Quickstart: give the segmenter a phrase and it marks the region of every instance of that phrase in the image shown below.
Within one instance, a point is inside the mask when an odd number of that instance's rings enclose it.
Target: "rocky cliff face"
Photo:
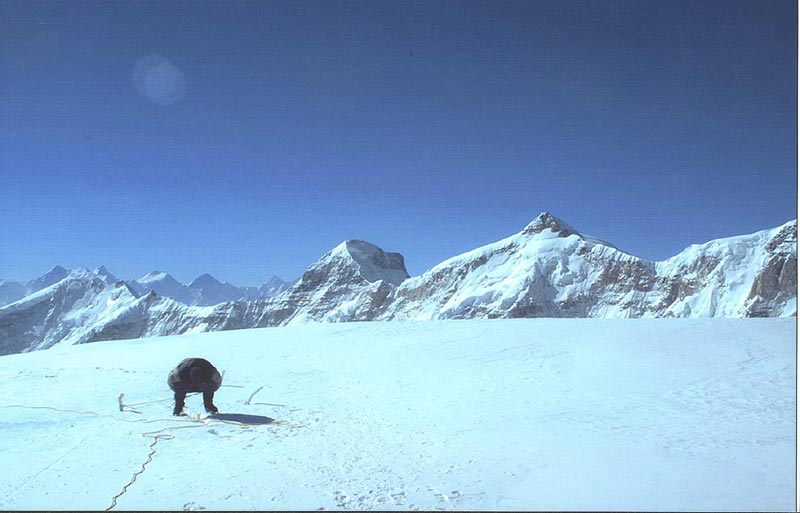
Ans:
[[[766,251],[766,261],[757,273],[745,301],[744,317],[771,317],[791,315],[797,316],[797,226],[795,222],[781,228],[770,238],[765,247]]]
[[[62,280],[0,310],[0,355],[48,347],[52,345],[292,324],[304,322],[326,322],[529,317],[747,317],[796,315],[797,275],[797,221],[750,235],[728,238],[691,246],[673,258],[654,263],[625,253],[609,243],[581,233],[553,215],[544,212],[518,234],[452,258],[413,278],[408,277],[401,254],[387,253],[369,243],[355,240],[343,242],[309,267],[297,283],[273,297],[248,301],[232,301],[210,306],[189,306],[152,292],[140,295],[123,282],[108,283],[109,272],[74,271]],[[224,294],[227,289],[209,276],[198,280],[195,288]]]

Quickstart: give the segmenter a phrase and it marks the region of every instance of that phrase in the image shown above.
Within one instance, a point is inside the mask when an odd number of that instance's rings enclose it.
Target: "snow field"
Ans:
[[[175,437],[157,441],[152,460],[118,500],[115,509],[312,510],[320,509],[681,510],[794,510],[795,501],[795,319],[664,319],[658,320],[528,319],[373,323],[316,324],[89,344],[0,357],[0,405],[6,406],[0,428],[0,509],[106,509],[147,459],[155,432]],[[204,356],[226,373],[215,402],[223,414],[220,419],[174,418],[166,375],[182,358]],[[187,412],[202,412],[200,396],[187,399]],[[121,393],[136,412],[118,410],[117,397]]]

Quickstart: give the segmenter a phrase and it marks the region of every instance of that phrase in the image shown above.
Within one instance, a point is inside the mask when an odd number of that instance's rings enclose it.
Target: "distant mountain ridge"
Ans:
[[[62,280],[69,274],[68,270],[60,266],[56,266],[43,275],[27,282],[20,282],[12,280],[0,279],[0,306],[6,305],[58,282]]]
[[[769,230],[693,245],[672,258],[656,262],[635,257],[596,237],[588,236],[545,211],[519,233],[449,259],[416,277],[409,277],[400,253],[388,253],[365,241],[352,240],[341,243],[312,264],[298,281],[290,285],[275,279],[261,287],[239,288],[204,275],[184,286],[166,273],[154,272],[129,283],[116,281],[104,267],[93,271],[55,268],[36,282],[46,284],[67,272],[66,277],[0,309],[0,355],[43,348],[63,344],[317,322],[539,317],[631,318],[650,317],[772,317],[797,315],[797,220]]]
[[[181,283],[167,273],[160,271],[153,271],[138,279],[126,280],[126,284],[138,294],[143,295],[152,291],[162,296],[174,299],[190,306],[207,306],[231,301],[265,299],[280,293],[287,289],[297,281],[286,281],[274,276],[266,283],[258,287],[248,286],[243,287],[219,281],[209,274],[201,275],[188,284]],[[0,280],[0,307],[10,304],[60,281],[67,277],[72,272],[60,266],[56,266],[42,276],[26,282],[20,282],[12,280]],[[107,284],[112,285],[121,280],[108,271],[103,265],[91,272],[98,278]]]
[[[290,287],[296,280],[287,282],[273,276],[267,283],[258,287],[243,287],[219,281],[209,274],[204,274],[196,278],[188,284],[182,284],[170,275],[160,271],[154,271],[141,278],[129,282],[132,288],[141,294],[152,291],[161,296],[170,298],[190,306],[209,306],[232,301],[238,301],[264,299],[277,295]]]

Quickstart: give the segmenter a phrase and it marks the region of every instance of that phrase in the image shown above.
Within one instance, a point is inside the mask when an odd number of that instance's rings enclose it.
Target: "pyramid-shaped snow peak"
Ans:
[[[69,275],[69,271],[63,267],[57,265],[43,275],[29,282],[27,287],[32,291],[37,291],[50,286],[64,279]]]
[[[387,253],[380,248],[368,242],[361,240],[348,240],[337,247],[335,251],[341,255],[348,257],[358,266],[361,276],[369,282],[374,282],[382,280],[397,286],[410,276],[405,268],[403,256],[398,253]]]
[[[580,235],[580,233],[570,225],[548,212],[542,212],[529,224],[523,229],[523,235],[533,235],[549,230],[556,233],[561,237],[566,237],[573,234]]]
[[[108,284],[113,284],[118,281],[117,277],[108,271],[105,266],[100,266],[94,270],[93,274]]]
[[[189,285],[190,288],[207,287],[218,287],[223,284],[206,272],[205,274],[199,276],[192,281]]]
[[[157,271],[152,271],[137,280],[140,283],[144,284],[156,282],[178,282],[172,276],[165,272],[156,270]]]
[[[56,276],[66,276],[69,272],[70,271],[60,265],[56,265],[47,272],[43,277]]]

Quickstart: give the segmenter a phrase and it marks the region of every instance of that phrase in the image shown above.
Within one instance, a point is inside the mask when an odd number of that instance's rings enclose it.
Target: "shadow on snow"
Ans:
[[[218,413],[213,416],[214,419],[236,422],[251,425],[258,425],[271,424],[276,421],[272,418],[264,416],[253,415],[234,413]]]

